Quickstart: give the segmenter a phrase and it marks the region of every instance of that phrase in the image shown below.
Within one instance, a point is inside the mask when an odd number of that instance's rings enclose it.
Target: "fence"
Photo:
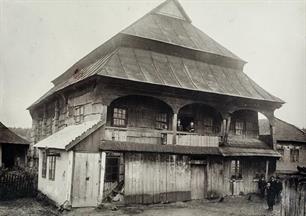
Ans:
[[[284,185],[282,201],[281,212],[281,216],[305,216],[306,214],[306,176],[291,176],[285,180]]]
[[[25,172],[21,172],[15,171],[13,172],[4,172],[0,173],[0,200],[8,200],[17,198],[35,196],[37,191],[37,175],[35,174],[30,174]]]

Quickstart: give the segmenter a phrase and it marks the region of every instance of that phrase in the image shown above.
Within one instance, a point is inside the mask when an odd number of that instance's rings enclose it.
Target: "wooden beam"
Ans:
[[[223,142],[226,143],[227,143],[228,139],[228,136],[230,128],[231,120],[231,116],[229,115],[226,120],[226,125],[225,129]]]
[[[174,113],[173,116],[172,127],[173,131],[172,144],[175,145],[176,143],[177,129],[177,113]]]
[[[2,145],[0,143],[0,167],[2,167]]]
[[[106,154],[105,152],[101,152],[100,161],[100,172],[99,187],[98,204],[98,206],[101,202],[102,204],[103,196],[104,182],[105,172],[106,158]]]
[[[68,154],[68,161],[67,176],[67,180],[66,195],[66,199],[68,202],[68,203],[72,205],[72,187],[73,181],[74,165],[74,151],[69,151]]]
[[[266,160],[266,164],[265,177],[266,181],[268,181],[268,177],[269,167],[269,160]]]

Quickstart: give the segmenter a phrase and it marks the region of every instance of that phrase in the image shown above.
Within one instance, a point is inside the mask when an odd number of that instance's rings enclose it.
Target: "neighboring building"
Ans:
[[[271,175],[275,170],[276,159],[281,156],[275,151],[275,141],[271,135],[264,140],[259,140],[258,112],[265,114],[270,121],[273,132],[274,112],[285,102],[268,93],[243,73],[244,61],[223,47],[191,24],[191,20],[176,0],[168,0],[97,48],[53,81],[54,87],[44,95],[29,108],[33,121],[34,141],[39,151],[39,190],[47,195],[59,204],[70,203],[73,207],[88,206],[95,206],[113,191],[124,191],[124,202],[129,203],[154,203],[206,198],[214,192],[224,195],[233,195],[257,192],[257,180],[260,174]]]
[[[277,143],[276,147],[278,152],[282,155],[281,159],[277,162],[276,173],[287,173],[296,172],[298,166],[306,166],[306,133],[302,130],[297,127],[282,120],[275,118],[275,138]],[[269,132],[269,124],[268,120],[264,119],[260,119],[260,135],[267,135]]]
[[[8,168],[19,167],[25,167],[27,164],[27,154],[29,146],[29,142],[26,140],[22,138],[13,132],[0,122],[0,167]]]

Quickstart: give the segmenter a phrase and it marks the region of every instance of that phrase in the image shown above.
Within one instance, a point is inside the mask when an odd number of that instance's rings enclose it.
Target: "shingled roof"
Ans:
[[[22,138],[13,132],[9,129],[3,124],[0,121],[0,144],[15,144],[28,145],[29,143],[30,142]]]
[[[109,77],[151,84],[191,90],[196,91],[232,96],[279,103],[284,103],[282,100],[270,94],[259,86],[240,69],[236,69],[210,62],[206,62],[193,58],[199,54],[186,56],[187,50],[195,52],[205,53],[206,58],[214,59],[218,56],[223,59],[245,63],[241,59],[219,44],[204,33],[192,25],[190,19],[177,0],[167,0],[159,6],[131,25],[79,61],[63,74],[52,82],[56,85],[29,107],[39,104],[43,100],[55,93],[69,86],[94,76]],[[126,47],[120,43],[126,37],[131,37],[135,40],[141,38],[149,43],[153,41],[167,45],[175,46],[186,50],[180,52],[185,53],[184,57],[173,53],[163,53],[140,46],[134,47]],[[118,35],[122,36],[118,40]]]
[[[302,142],[306,143],[306,133],[297,127],[289,123],[284,121],[277,118],[275,118],[275,137],[277,141],[285,141]],[[259,122],[259,131],[260,135],[265,135],[270,134],[269,127],[269,121],[266,119],[260,119]]]

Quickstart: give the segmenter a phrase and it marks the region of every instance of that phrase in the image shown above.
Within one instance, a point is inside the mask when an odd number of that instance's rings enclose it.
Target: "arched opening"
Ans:
[[[233,113],[231,117],[231,121],[229,134],[232,136],[244,138],[254,138],[258,139],[259,137],[259,131],[258,116],[258,112],[252,110],[248,110],[242,109],[244,110],[238,110]]]
[[[170,106],[164,102],[158,99],[152,97],[135,95],[131,95],[122,97],[121,97],[113,101],[110,105],[108,111],[107,125],[115,127],[128,127],[154,129],[163,130],[168,130],[171,126],[171,121],[173,112]]]
[[[178,117],[178,131],[192,132],[197,133],[201,135],[216,135],[220,133],[221,129],[222,116],[221,115],[217,110],[212,107],[202,104],[194,103],[196,104],[190,104],[183,107],[179,110]]]

